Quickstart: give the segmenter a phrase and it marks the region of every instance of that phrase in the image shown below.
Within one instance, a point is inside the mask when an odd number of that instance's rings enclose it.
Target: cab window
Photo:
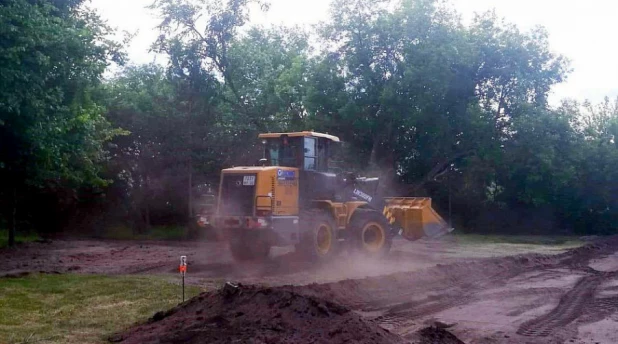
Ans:
[[[300,157],[298,153],[299,151],[300,140],[297,138],[284,138],[280,139],[270,139],[266,144],[266,156],[269,161],[271,166],[299,167]]]
[[[316,139],[311,137],[304,137],[304,170],[316,170],[317,157],[316,154]]]

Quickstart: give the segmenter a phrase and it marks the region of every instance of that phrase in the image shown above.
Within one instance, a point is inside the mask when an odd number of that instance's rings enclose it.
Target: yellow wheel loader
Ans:
[[[316,260],[328,260],[344,246],[378,258],[388,253],[394,236],[400,235],[409,240],[416,240],[426,236],[435,238],[453,230],[431,207],[431,198],[378,198],[378,179],[357,177],[348,173],[333,173],[329,165],[330,157],[340,141],[336,136],[308,131],[285,133],[268,133],[258,135],[264,145],[264,156],[256,166],[231,168],[222,170],[215,214],[209,220],[229,243],[234,258],[239,261],[262,259],[267,257],[272,246],[295,246],[297,250]]]

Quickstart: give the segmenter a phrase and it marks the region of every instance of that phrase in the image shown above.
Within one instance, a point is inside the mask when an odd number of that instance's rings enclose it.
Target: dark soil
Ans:
[[[110,338],[111,342],[132,343],[296,343],[403,343],[402,339],[345,307],[325,300],[299,294],[287,288],[234,287],[228,284],[224,289],[214,292],[204,293],[181,305],[165,313],[158,313],[147,323]]]
[[[514,344],[529,343],[550,344],[570,342],[581,343],[618,343],[618,236],[598,238],[588,245],[556,254],[529,253],[505,257],[499,253],[490,258],[467,258],[458,250],[467,248],[447,241],[411,243],[395,242],[395,249],[387,258],[377,261],[347,254],[327,264],[317,265],[303,261],[289,251],[275,251],[270,260],[261,264],[234,264],[226,245],[219,243],[92,241],[55,241],[51,243],[32,243],[0,251],[0,277],[20,277],[32,272],[61,273],[144,274],[164,274],[177,281],[178,256],[189,256],[188,283],[208,288],[219,287],[221,279],[270,287],[230,287],[203,294],[165,313],[158,313],[147,323],[139,325],[111,338],[114,342],[133,343],[398,343],[457,343]]]
[[[231,284],[216,292],[205,293],[165,313],[156,314],[148,323],[136,327],[113,338],[124,343],[377,343],[458,344],[465,343],[449,331],[451,325],[427,327],[426,320],[447,310],[469,305],[492,305],[489,309],[509,308],[508,300],[528,295],[535,299],[555,298],[555,309],[548,313],[517,320],[521,325],[504,334],[489,327],[493,319],[483,319],[488,308],[471,309],[462,320],[478,320],[478,329],[463,330],[455,324],[452,329],[456,334],[470,336],[471,331],[481,331],[475,337],[483,337],[490,343],[548,343],[577,335],[572,324],[588,310],[588,304],[615,310],[614,304],[606,299],[597,300],[595,294],[601,284],[611,281],[618,273],[596,271],[589,266],[590,262],[612,255],[618,249],[618,236],[557,255],[531,254],[453,263],[416,271],[362,279],[345,280],[333,283],[275,287],[235,287]],[[538,280],[521,277],[535,275],[544,276],[546,284],[558,275],[577,281],[570,290],[565,288],[562,298],[553,283],[547,287],[534,287]]]
[[[420,338],[419,344],[466,344],[451,333],[444,329],[439,328],[435,327],[427,327],[418,331],[418,335]]]

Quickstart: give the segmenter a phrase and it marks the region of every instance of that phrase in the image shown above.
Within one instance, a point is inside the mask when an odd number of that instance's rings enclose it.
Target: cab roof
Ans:
[[[314,137],[325,138],[330,140],[334,142],[340,142],[339,138],[335,136],[327,134],[319,133],[311,131],[304,131],[300,132],[280,133],[265,133],[259,134],[258,138],[278,138],[284,136],[282,135],[286,135],[289,137]]]

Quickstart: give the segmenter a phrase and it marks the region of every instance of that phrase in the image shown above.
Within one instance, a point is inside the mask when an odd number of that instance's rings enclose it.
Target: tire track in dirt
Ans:
[[[598,243],[574,249],[558,255],[529,254],[517,256],[472,260],[445,265],[441,265],[409,273],[401,273],[358,280],[349,280],[327,284],[319,284],[297,287],[301,292],[328,298],[351,308],[388,329],[404,336],[415,330],[421,322],[442,311],[476,302],[522,295],[534,296],[538,294],[555,297],[564,293],[558,288],[519,291],[514,290],[495,295],[482,293],[489,290],[506,286],[519,276],[523,276],[521,283],[529,279],[525,275],[538,271],[542,276],[547,272],[558,278],[563,274],[571,273],[584,275],[573,288],[561,297],[558,307],[548,314],[523,324],[518,333],[525,336],[547,336],[555,329],[568,324],[581,316],[588,303],[594,302],[595,291],[607,276],[589,267],[589,262],[612,254],[618,250],[618,237],[613,237]],[[612,307],[612,302],[605,302],[606,307]]]
[[[594,297],[596,290],[603,280],[603,276],[599,275],[593,275],[581,278],[574,287],[561,298],[559,304],[550,312],[542,316],[524,323],[520,327],[516,334],[527,336],[540,336],[545,337],[549,335],[558,328],[562,328],[580,317],[583,313],[585,307],[592,301],[594,301]]]
[[[461,284],[460,294],[455,297],[446,297],[441,301],[424,305],[406,303],[389,308],[385,316],[375,318],[375,320],[401,327],[409,325],[416,319],[441,312],[450,308],[481,300],[477,293],[487,289],[504,285],[511,279],[525,272],[536,270],[546,271],[554,269],[567,267],[573,270],[591,274],[580,279],[573,288],[562,297],[557,307],[549,313],[525,323],[521,326],[517,333],[526,336],[547,336],[557,329],[567,325],[580,317],[587,310],[595,311],[592,308],[614,311],[618,310],[618,298],[595,300],[595,295],[599,286],[609,278],[618,274],[614,272],[610,273],[599,272],[587,265],[593,260],[610,255],[618,250],[618,243],[615,237],[604,243],[586,246],[564,253],[549,261],[532,257],[529,259],[532,265],[522,271],[521,267],[508,269],[471,284]],[[529,262],[527,257],[520,257],[521,261],[525,266]],[[481,299],[486,299],[490,295],[486,295]],[[402,310],[405,306],[409,306],[407,310]],[[514,295],[522,293],[517,291]]]
[[[475,260],[446,265],[442,265],[411,273],[401,273],[378,277],[367,278],[362,280],[350,280],[327,284],[316,284],[297,288],[303,292],[331,299],[355,310],[367,318],[390,330],[403,336],[413,334],[417,329],[419,320],[454,307],[465,305],[480,300],[479,294],[484,290],[504,286],[510,279],[527,272],[555,267],[554,260],[558,258],[534,254],[534,255]]]
[[[580,324],[598,321],[614,313],[618,312],[618,297],[598,297],[599,292],[603,283],[616,276],[616,273],[602,273],[596,272],[595,274],[583,277],[575,286],[561,298],[558,305],[548,313],[544,315],[531,320],[521,325],[517,333],[521,335],[528,336],[546,337],[554,333],[572,323],[578,323]]]
[[[415,327],[421,319],[430,317],[435,314],[457,307],[484,300],[491,296],[479,296],[479,293],[486,289],[503,286],[510,277],[506,277],[503,273],[493,276],[489,279],[472,284],[463,284],[457,292],[448,295],[433,297],[428,297],[425,302],[417,303],[408,302],[399,304],[391,307],[384,314],[373,319],[381,325],[405,337],[414,333]],[[511,277],[516,277],[519,273],[513,273]]]
[[[472,274],[449,280],[448,291],[444,291],[439,295],[429,295],[423,300],[418,301],[402,302],[402,295],[392,296],[400,301],[378,309],[370,309],[374,311],[382,311],[383,314],[372,319],[381,325],[405,336],[413,324],[421,318],[430,316],[452,308],[465,305],[482,299],[479,293],[487,289],[503,286],[511,279],[534,268],[544,269],[543,259],[515,259],[510,262],[514,265],[497,264],[502,268],[496,272],[482,277],[477,274]],[[524,262],[522,266],[517,266],[518,261]],[[532,266],[523,267],[532,262]],[[540,266],[536,265],[540,262]]]
[[[423,304],[413,303],[404,303],[391,309],[384,315],[372,319],[381,325],[396,329],[406,327],[419,318],[446,310],[453,307],[466,304],[472,301],[472,299],[468,297],[461,298],[449,297],[438,301],[432,302],[430,301]]]
[[[596,299],[593,305],[593,310],[596,309],[606,312],[614,312],[618,311],[618,297],[613,297],[609,298],[606,298]]]

